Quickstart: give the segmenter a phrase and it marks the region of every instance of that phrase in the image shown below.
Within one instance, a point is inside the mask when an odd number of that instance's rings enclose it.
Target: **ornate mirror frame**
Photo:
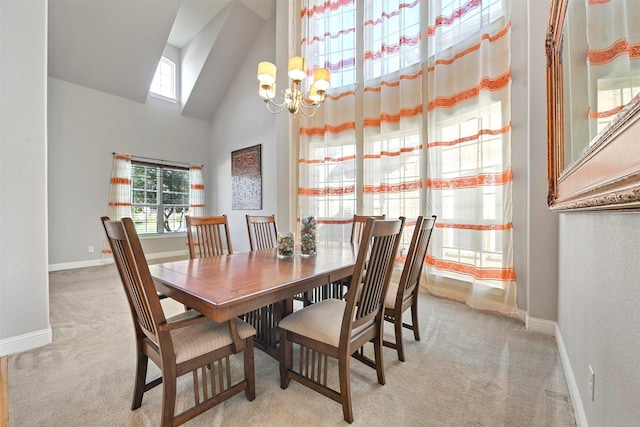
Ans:
[[[547,70],[547,122],[548,176],[549,188],[547,201],[550,210],[557,211],[579,210],[630,209],[640,209],[640,95],[635,96],[631,102],[627,104],[610,125],[593,140],[585,151],[565,168],[564,149],[564,105],[563,96],[562,37],[568,0],[553,0],[546,40]]]

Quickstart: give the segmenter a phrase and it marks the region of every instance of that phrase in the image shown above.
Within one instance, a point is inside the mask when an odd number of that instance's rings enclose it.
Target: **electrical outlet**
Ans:
[[[593,369],[591,365],[588,366],[589,370],[588,389],[591,400],[594,401],[594,393],[595,379],[595,375]]]
[[[95,252],[94,251],[94,246],[89,246],[88,248],[88,252],[91,253]]]

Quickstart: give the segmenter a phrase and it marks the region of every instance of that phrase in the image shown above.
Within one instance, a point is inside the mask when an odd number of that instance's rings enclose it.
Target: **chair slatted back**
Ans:
[[[251,251],[260,250],[277,247],[277,228],[275,220],[275,215],[267,216],[258,216],[246,215],[247,226]]]
[[[143,333],[158,346],[159,342],[157,333],[158,325],[166,323],[166,321],[145,256],[136,231],[135,226],[130,218],[124,218],[120,221],[112,221],[107,217],[101,218],[129,304],[137,335]]]
[[[364,228],[367,218],[371,217],[377,220],[384,220],[386,216],[384,214],[380,215],[373,215],[369,216],[365,215],[354,215],[353,220],[350,239],[350,243],[357,244],[361,242]]]
[[[228,222],[226,215],[201,217],[186,216],[187,231],[190,255],[190,259],[219,256],[226,254],[232,254],[233,252]]]
[[[419,284],[426,254],[432,233],[438,216],[434,215],[430,218],[426,219],[420,215],[417,220],[404,267],[401,275],[398,288],[402,293],[401,297],[403,301],[410,299],[417,288]]]
[[[363,231],[357,259],[347,297],[346,307],[343,322],[341,341],[350,339],[352,334],[346,336],[344,332],[371,324],[382,314],[383,302],[391,275],[394,261],[398,248],[405,217],[395,220],[376,220],[372,218],[367,218]]]

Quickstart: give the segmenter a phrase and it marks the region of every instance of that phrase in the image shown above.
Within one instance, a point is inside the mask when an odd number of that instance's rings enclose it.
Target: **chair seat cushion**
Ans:
[[[170,333],[173,341],[175,358],[177,364],[183,362],[232,344],[232,340],[228,323],[217,323],[211,320],[207,320],[183,328],[172,330]],[[239,319],[234,319],[237,325],[238,332],[241,339],[245,339],[257,333],[252,326]],[[187,319],[200,314],[192,309],[166,320],[169,323]]]
[[[280,321],[279,326],[281,328],[313,339],[333,346],[338,348],[340,337],[341,327],[346,304],[345,300],[335,299],[327,299],[311,305],[289,315]]]
[[[388,286],[388,289],[385,298],[384,304],[385,308],[389,308],[393,309],[395,306],[398,288],[398,283],[390,282]]]

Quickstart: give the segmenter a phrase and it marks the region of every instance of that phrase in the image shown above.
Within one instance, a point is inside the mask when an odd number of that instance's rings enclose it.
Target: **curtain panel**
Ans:
[[[427,80],[427,144],[428,156],[427,179],[428,211],[438,214],[438,222],[432,238],[427,263],[427,288],[432,294],[464,301],[472,307],[518,316],[513,258],[511,131],[510,2],[472,0],[465,3],[440,1],[429,1]]]
[[[313,118],[301,117],[299,164],[299,214],[315,214],[322,225],[318,231],[319,239],[348,241],[352,214],[385,214],[389,217],[405,216],[408,220],[399,260],[407,252],[414,217],[437,214],[438,220],[431,242],[422,284],[433,294],[465,302],[475,308],[518,316],[513,255],[511,136],[510,2],[501,0],[303,0],[301,52],[309,64],[309,77],[317,67],[330,68],[332,75],[327,100]]]
[[[109,188],[107,213],[110,219],[115,220],[119,220],[123,218],[132,216],[131,185],[131,155],[114,153],[112,169]],[[111,250],[106,237],[103,243],[102,256],[111,255]]]
[[[301,116],[299,162],[298,208],[300,216],[316,216],[319,240],[348,240],[353,216],[356,212],[356,64],[356,15],[355,2],[347,0],[335,1],[312,0],[304,1],[301,13],[301,55],[307,59],[309,77],[305,80],[308,85],[316,68],[328,68],[331,73],[331,86],[328,90],[323,104],[312,117]]]
[[[205,201],[204,184],[202,170],[202,165],[189,165],[189,177],[190,181],[189,194],[189,215],[194,216],[205,216]]]

